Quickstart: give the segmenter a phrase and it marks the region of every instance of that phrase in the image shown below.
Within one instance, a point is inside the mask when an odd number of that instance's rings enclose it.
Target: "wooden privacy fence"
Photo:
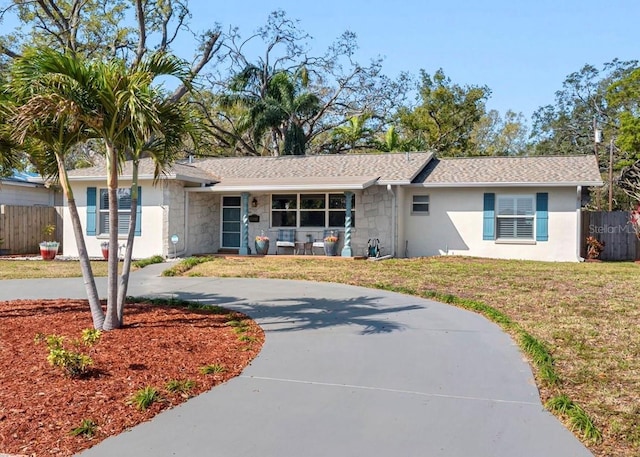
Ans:
[[[39,254],[39,243],[46,239],[42,229],[49,224],[56,226],[56,231],[51,237],[52,241],[62,242],[62,225],[61,208],[52,207],[20,206],[0,205],[0,238],[5,242],[0,246],[1,250],[8,250],[10,254]]]
[[[611,212],[601,211],[596,212],[586,211],[582,213],[581,241],[582,245],[581,255],[586,258],[586,238],[591,235],[605,244],[604,250],[600,255],[599,259],[614,261],[635,260],[640,257],[640,244],[633,228],[629,222],[630,212],[624,211],[615,211]]]

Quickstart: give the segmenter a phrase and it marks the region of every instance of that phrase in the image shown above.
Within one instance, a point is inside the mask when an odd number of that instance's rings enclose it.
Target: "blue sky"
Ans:
[[[333,40],[347,29],[357,33],[359,48],[357,59],[363,63],[378,56],[384,57],[383,71],[393,78],[403,70],[417,75],[421,68],[431,74],[441,67],[454,83],[486,85],[493,91],[487,107],[504,113],[508,109],[523,113],[527,118],[539,107],[554,102],[554,92],[560,89],[566,76],[588,63],[599,67],[615,58],[627,60],[640,58],[638,51],[638,26],[640,22],[640,0],[612,0],[605,2],[590,0],[424,0],[420,1],[358,0],[345,1],[329,0],[316,1],[284,0],[273,2],[252,0],[232,1],[190,0],[193,30],[204,30],[219,22],[224,29],[236,25],[245,37],[265,24],[269,13],[277,9],[285,10],[290,18],[300,20],[300,28],[313,35],[312,47],[316,54],[321,54]],[[183,57],[190,57],[192,51],[188,49]]]
[[[238,25],[244,37],[265,23],[269,12],[278,9],[286,10],[288,17],[300,20],[300,26],[314,37],[313,48],[320,52],[347,28],[357,34],[359,47],[358,61],[365,62],[377,56],[384,56],[383,72],[392,77],[404,70],[417,74],[421,68],[432,74],[440,67],[455,83],[486,85],[493,91],[487,107],[504,113],[509,108],[528,117],[539,107],[554,102],[554,93],[560,89],[566,76],[588,63],[600,68],[602,64],[617,58],[627,60],[640,58],[638,44],[640,17],[640,0],[611,0],[607,2],[588,0],[424,0],[420,1],[358,0],[345,1],[327,0],[316,1],[284,0],[277,2],[246,0],[242,2],[213,2],[209,0],[191,0],[194,28],[203,28],[216,21],[224,26]]]

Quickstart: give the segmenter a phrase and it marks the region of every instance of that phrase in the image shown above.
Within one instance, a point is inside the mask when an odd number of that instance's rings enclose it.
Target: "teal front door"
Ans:
[[[241,196],[224,196],[222,199],[222,232],[221,246],[222,248],[233,249],[239,249],[241,242]]]

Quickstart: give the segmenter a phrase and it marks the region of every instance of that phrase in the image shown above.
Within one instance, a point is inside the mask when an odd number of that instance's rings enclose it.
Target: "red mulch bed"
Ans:
[[[21,300],[0,303],[0,454],[4,453],[34,456],[68,456],[94,445],[104,439],[150,419],[161,411],[186,401],[188,395],[167,393],[165,386],[169,380],[193,380],[197,384],[188,394],[194,396],[240,374],[261,349],[264,339],[263,331],[250,318],[245,321],[249,326],[246,333],[253,341],[240,341],[239,336],[227,322],[231,319],[246,319],[241,313],[220,314],[144,304],[127,305],[125,312],[125,326],[121,329],[103,333],[98,343],[91,347],[79,346],[76,350],[90,356],[94,362],[90,376],[80,379],[70,379],[59,368],[53,367],[46,360],[48,350],[45,343],[36,344],[34,340],[37,333],[63,335],[69,349],[71,340],[80,338],[83,329],[93,327],[86,300]],[[135,391],[151,385],[162,393],[163,402],[154,404],[144,412],[127,402]],[[70,435],[70,431],[80,425],[83,419],[92,419],[97,425],[97,433],[91,438]],[[226,368],[223,374],[202,375],[198,369],[207,364],[221,364]]]

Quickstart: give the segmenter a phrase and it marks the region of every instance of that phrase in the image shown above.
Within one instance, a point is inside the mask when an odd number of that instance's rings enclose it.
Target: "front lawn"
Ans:
[[[38,259],[32,260],[0,260],[0,280],[7,279],[55,278],[78,277],[82,275],[78,261],[59,260],[45,261]],[[95,276],[107,276],[107,261],[92,261],[91,264]]]

